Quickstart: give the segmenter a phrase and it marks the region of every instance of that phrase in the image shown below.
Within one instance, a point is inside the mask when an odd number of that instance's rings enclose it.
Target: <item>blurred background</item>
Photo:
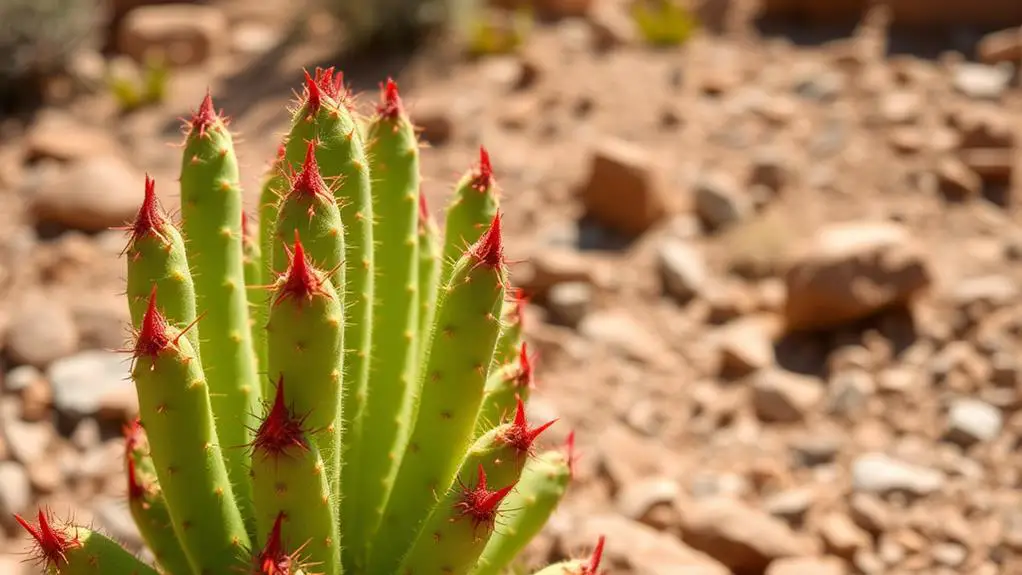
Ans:
[[[176,207],[181,124],[209,89],[234,129],[250,210],[289,117],[286,107],[301,88],[303,69],[338,66],[366,113],[376,104],[379,82],[394,77],[421,134],[426,192],[439,219],[454,181],[488,147],[502,191],[512,281],[530,294],[526,330],[538,372],[531,416],[562,419],[545,437],[555,443],[575,429],[579,458],[570,497],[527,556],[540,562],[583,553],[604,532],[609,573],[652,575],[1022,574],[1022,233],[1020,222],[1022,2],[1015,0],[214,0],[195,2],[128,0],[0,0],[0,574],[21,574],[26,543],[10,516],[49,503],[58,515],[92,523],[136,547],[139,539],[125,504],[120,428],[137,410],[122,348],[127,337],[121,226],[135,215],[148,172],[168,207]]]

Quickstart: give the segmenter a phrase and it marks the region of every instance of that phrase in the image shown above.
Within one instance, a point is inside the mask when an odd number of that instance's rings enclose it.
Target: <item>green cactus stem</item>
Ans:
[[[465,173],[456,185],[454,198],[447,208],[444,233],[444,242],[442,256],[442,267],[439,280],[440,287],[446,285],[457,261],[467,248],[478,240],[494,217],[499,209],[498,189],[494,176],[490,157],[486,149],[481,147],[479,165]]]
[[[412,549],[405,558],[401,572],[420,570],[425,573],[465,574],[470,572],[486,545],[493,531],[493,525],[503,500],[519,480],[524,467],[530,459],[532,446],[537,437],[552,425],[554,420],[532,429],[527,424],[523,403],[519,402],[516,413],[512,421],[494,428],[475,443],[461,464],[455,483],[448,488],[444,497],[424,524]],[[478,480],[475,487],[471,489],[465,487],[478,472]],[[487,476],[493,486],[503,486],[497,491],[487,490]]]
[[[125,452],[129,510],[144,540],[160,566],[167,572],[173,574],[187,574],[191,572],[191,567],[178,541],[175,537],[167,505],[156,479],[156,471],[148,451],[148,444],[140,420],[136,419],[125,428]]]
[[[601,535],[591,555],[588,559],[579,559],[560,562],[537,571],[532,575],[598,575],[604,547],[605,537]]]
[[[317,571],[323,575],[337,575],[341,573],[340,552],[341,539],[331,498],[329,478],[315,441],[311,441],[305,413],[300,414],[285,402],[285,380],[282,376],[277,383],[274,401],[256,434],[253,444],[252,467],[257,533],[258,539],[268,539],[275,530],[282,530],[287,538],[300,544],[307,559],[316,565]],[[302,387],[299,383],[288,388],[294,391]],[[286,520],[281,528],[279,522],[281,513]]]
[[[527,299],[522,289],[518,288],[514,290],[514,299],[504,303],[502,310],[502,326],[494,352],[493,360],[490,367],[491,371],[514,361],[518,358],[521,345],[523,341],[524,315]]]
[[[344,226],[343,233],[347,274],[344,283],[336,286],[343,294],[348,320],[345,331],[345,379],[342,402],[344,406],[343,425],[345,431],[342,455],[348,451],[348,446],[358,442],[360,433],[357,425],[367,391],[373,318],[374,284],[374,247],[373,224],[374,218],[369,164],[363,142],[340,74],[334,75],[333,68],[316,71],[315,78],[306,73],[306,88],[303,100],[296,111],[287,139],[285,156],[287,165],[293,170],[303,163],[309,142],[315,142],[315,156],[323,179],[331,184]],[[358,468],[358,463],[345,456],[342,463]]]
[[[431,337],[441,264],[442,250],[439,228],[429,210],[425,196],[420,189],[419,196],[419,222],[417,235],[419,260],[418,267],[419,323],[417,342],[428,342]],[[420,345],[418,352],[420,367],[428,349],[428,345]]]
[[[259,275],[250,279],[251,273],[246,261],[246,279],[254,322],[253,333],[255,340],[258,365],[262,386],[261,393],[263,397],[272,395],[272,379],[266,376],[268,368],[265,327],[268,320],[270,298],[263,291],[276,280],[273,268],[274,243],[279,202],[287,190],[288,180],[283,168],[285,148],[282,143],[278,148],[276,157],[263,177],[258,208],[258,251],[261,257],[259,264]]]
[[[492,535],[485,548],[472,575],[499,575],[542,529],[564,496],[573,475],[573,454],[574,436],[573,432],[568,438],[566,451],[558,450],[547,451],[527,461],[516,488],[502,503],[500,511],[502,515],[501,528]]]
[[[237,567],[240,555],[249,545],[249,539],[228,474],[214,421],[209,391],[202,368],[183,332],[172,327],[157,307],[157,294],[155,286],[134,345],[132,375],[139,401],[140,417],[146,432],[157,477],[167,503],[175,533],[195,572],[226,573]]]
[[[33,555],[46,574],[73,575],[102,575],[108,573],[114,573],[126,575],[157,575],[156,571],[129,553],[117,543],[99,532],[79,526],[69,526],[65,528],[55,528],[50,517],[40,508],[38,515],[38,522],[35,526],[19,515],[15,515],[15,519],[32,537],[35,547]]]
[[[155,191],[155,181],[147,175],[145,179],[145,189],[144,198],[136,218],[130,228],[130,238],[124,252],[127,257],[127,297],[132,325],[138,330],[146,310],[152,286],[156,286],[161,295],[161,306],[168,321],[180,331],[196,322],[195,292],[183,240],[179,232],[160,207]],[[193,327],[186,333],[194,349],[198,350],[199,340],[197,327]]]
[[[402,105],[396,84],[388,79],[383,91],[382,103],[368,129],[369,154],[374,182],[373,190],[375,222],[374,237],[378,238],[374,259],[378,279],[372,336],[373,352],[369,391],[359,425],[367,431],[358,445],[352,446],[351,459],[357,462],[357,498],[353,499],[344,523],[353,537],[345,542],[355,557],[352,562],[364,568],[368,537],[378,527],[410,430],[413,383],[416,375],[417,359],[415,343],[418,327],[418,195],[420,186],[418,145],[413,128]]]
[[[517,401],[527,401],[534,386],[534,376],[532,364],[528,354],[527,344],[522,343],[520,349],[517,360],[502,366],[488,376],[484,392],[484,399],[476,422],[476,434],[479,435],[500,421],[515,409]]]
[[[253,230],[257,227],[243,211],[241,225],[242,235],[243,261],[246,290],[250,313],[250,329],[257,361],[258,373],[265,374],[267,370],[266,361],[267,357],[265,321],[266,295],[262,278],[263,261],[261,249],[258,240],[259,230]],[[260,395],[265,395],[261,389]]]
[[[248,301],[245,286],[241,223],[242,213],[242,193],[232,137],[222,117],[214,111],[212,100],[208,92],[198,111],[189,122],[181,169],[181,215],[188,261],[194,278],[197,310],[203,317],[201,324],[200,355],[203,359],[202,369],[209,381],[211,403],[230,478],[245,518],[251,517],[250,481],[244,447],[250,442],[256,410],[261,398],[261,387],[249,319]]]
[[[485,235],[462,256],[440,295],[424,370],[419,379],[414,426],[396,478],[383,520],[372,548],[369,573],[373,575],[392,575],[403,553],[411,544],[446,486],[451,484],[463,454],[472,442],[474,425],[482,399],[486,373],[499,329],[499,314],[506,282],[499,213]]]

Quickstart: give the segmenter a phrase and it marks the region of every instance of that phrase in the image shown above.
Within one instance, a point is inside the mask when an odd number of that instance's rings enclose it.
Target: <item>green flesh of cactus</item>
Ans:
[[[571,460],[558,451],[534,455],[532,443],[552,422],[534,428],[525,421],[533,371],[521,330],[522,298],[508,287],[494,177],[487,153],[458,183],[442,235],[421,196],[418,142],[393,81],[383,86],[377,112],[363,121],[353,110],[352,100],[332,68],[309,76],[277,158],[262,180],[256,223],[242,213],[242,193],[231,135],[208,95],[189,124],[181,161],[181,226],[177,228],[156,200],[155,183],[147,177],[144,196],[125,251],[128,305],[133,329],[131,374],[139,400],[139,419],[126,429],[125,459],[129,511],[156,563],[149,565],[104,535],[84,527],[57,524],[42,510],[35,524],[17,516],[34,540],[34,554],[48,574],[165,575],[261,574],[266,575],[495,575],[504,572],[543,526],[567,490]],[[597,561],[568,561],[548,568],[541,573],[595,575]]]

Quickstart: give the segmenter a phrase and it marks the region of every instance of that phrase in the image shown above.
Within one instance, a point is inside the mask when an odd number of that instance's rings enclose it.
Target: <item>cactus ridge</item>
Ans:
[[[246,214],[229,119],[216,109],[209,91],[185,123],[180,168],[180,224],[158,202],[155,181],[146,174],[137,216],[125,227],[126,299],[131,322],[130,373],[138,400],[139,416],[124,427],[124,477],[127,505],[153,563],[88,526],[57,523],[44,507],[34,521],[14,516],[30,536],[32,554],[47,575],[431,575],[498,575],[514,568],[517,555],[539,533],[565,494],[572,475],[573,433],[566,451],[541,449],[543,434],[556,422],[530,423],[526,409],[535,381],[535,360],[522,330],[526,297],[510,283],[495,172],[487,149],[457,183],[441,230],[429,209],[422,188],[420,144],[395,80],[383,82],[374,112],[361,116],[340,72],[330,68],[305,72],[302,88],[290,107],[291,125],[262,178],[257,210]],[[602,552],[602,538],[591,558],[560,562],[537,572],[546,575],[596,575]]]

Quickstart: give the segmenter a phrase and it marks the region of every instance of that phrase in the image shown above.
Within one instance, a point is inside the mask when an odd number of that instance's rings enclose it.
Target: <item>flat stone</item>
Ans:
[[[139,63],[145,63],[150,56],[161,56],[169,65],[185,67],[203,64],[229,48],[228,20],[218,7],[183,3],[159,5],[141,6],[130,11],[121,24],[117,44],[120,52],[129,56]]]
[[[48,374],[53,388],[55,408],[65,415],[75,418],[95,415],[110,396],[132,391],[133,384],[130,378],[129,364],[120,353],[96,350],[88,350],[51,364]]]
[[[918,496],[925,496],[938,490],[945,484],[945,475],[937,470],[902,461],[878,452],[871,452],[859,456],[854,462],[852,468],[852,481],[854,489],[859,492],[882,494],[899,491]]]
[[[91,232],[102,231],[112,227],[124,225],[134,219],[143,195],[144,177],[124,161],[112,156],[96,156],[68,164],[66,168],[51,175],[42,177],[28,193],[37,222],[57,224],[68,228]]]
[[[14,362],[44,368],[55,360],[73,353],[79,345],[79,336],[69,311],[58,302],[34,296],[17,308],[8,330],[6,352]]]
[[[757,415],[763,421],[773,423],[792,423],[801,421],[822,401],[825,392],[823,386],[816,378],[775,369],[765,370],[757,374],[753,382],[753,405]]]
[[[955,88],[964,95],[977,99],[986,99],[991,100],[1000,98],[1007,88],[1012,76],[1011,66],[995,66],[973,63],[959,63],[953,72],[952,82]]]
[[[1003,426],[1004,418],[1000,410],[984,402],[969,398],[962,398],[954,401],[949,408],[946,436],[948,440],[965,447],[982,442],[991,441],[999,435]]]
[[[691,244],[678,240],[666,240],[658,246],[657,257],[664,291],[681,303],[685,303],[698,295],[706,285],[709,274],[702,254]]]

